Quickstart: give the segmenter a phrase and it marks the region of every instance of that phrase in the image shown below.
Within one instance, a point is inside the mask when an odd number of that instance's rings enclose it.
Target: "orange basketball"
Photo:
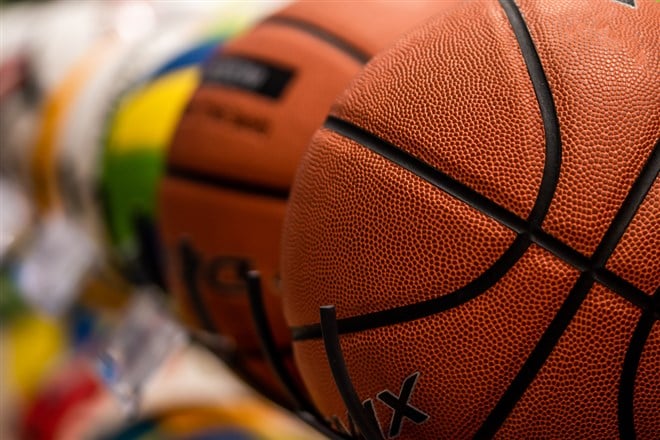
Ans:
[[[210,333],[222,335],[231,350],[224,354],[249,381],[281,402],[286,400],[263,357],[250,313],[244,275],[247,270],[256,269],[261,273],[264,301],[273,335],[282,355],[292,370],[290,335],[282,314],[279,281],[279,257],[281,229],[290,186],[299,159],[312,134],[322,123],[333,101],[371,56],[391,43],[405,31],[442,8],[443,3],[430,2],[358,3],[346,7],[320,2],[299,2],[270,16],[248,33],[226,44],[205,67],[202,85],[193,97],[180,123],[169,154],[167,175],[161,188],[159,221],[168,256],[168,278],[180,310],[192,326]]]
[[[660,42],[660,3],[653,1],[576,1],[491,0],[476,2],[457,2],[374,59],[339,99],[303,157],[293,188],[284,228],[282,267],[285,316],[293,331],[295,360],[313,401],[327,418],[339,420],[349,430],[346,408],[333,381],[319,325],[319,306],[335,305],[340,345],[357,398],[375,415],[384,438],[421,439],[504,438],[660,439]]]

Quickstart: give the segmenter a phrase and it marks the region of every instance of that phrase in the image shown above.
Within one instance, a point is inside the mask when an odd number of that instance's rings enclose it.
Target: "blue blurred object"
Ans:
[[[185,51],[153,72],[148,79],[157,78],[170,72],[203,62],[210,57],[218,45],[223,41],[223,37],[218,36],[218,37],[211,38]]]
[[[81,305],[75,305],[68,318],[70,343],[75,350],[82,348],[91,338],[95,334],[97,318],[93,311]]]

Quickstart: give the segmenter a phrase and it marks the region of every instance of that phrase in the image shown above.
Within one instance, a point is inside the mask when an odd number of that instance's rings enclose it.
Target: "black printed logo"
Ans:
[[[629,6],[633,8],[636,8],[636,4],[635,0],[612,0],[615,2],[623,4]]]
[[[203,73],[203,81],[252,92],[264,96],[275,99],[280,97],[293,75],[293,70],[245,57],[240,57],[232,55],[213,59],[206,64]]]
[[[420,375],[418,371],[406,377],[403,382],[398,394],[389,390],[385,390],[376,394],[376,400],[380,402],[390,410],[392,414],[386,437],[377,416],[373,399],[367,399],[362,404],[370,419],[374,422],[380,431],[383,437],[390,439],[400,436],[405,419],[418,425],[425,423],[431,417],[426,413],[410,403],[415,387]],[[348,426],[344,426],[340,419],[336,416],[331,417],[329,421],[333,427],[344,434],[354,436],[358,434],[357,428],[349,414],[348,419]]]
[[[403,383],[400,391],[399,396],[388,390],[381,392],[377,395],[377,399],[390,407],[393,412],[390,424],[388,438],[394,438],[400,435],[402,426],[404,419],[408,419],[418,425],[424,423],[429,419],[429,415],[410,404],[410,400],[420,373],[416,372],[406,378]]]
[[[197,279],[201,280],[203,284],[210,288],[213,292],[224,295],[246,294],[246,286],[245,277],[250,268],[251,263],[248,259],[236,256],[216,256],[205,260],[196,250],[188,240],[182,240],[179,247],[180,258],[183,278],[190,294],[198,291]]]

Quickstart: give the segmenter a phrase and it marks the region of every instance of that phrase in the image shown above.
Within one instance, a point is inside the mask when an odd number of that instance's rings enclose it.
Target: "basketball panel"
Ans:
[[[619,433],[617,401],[624,358],[634,329],[640,317],[640,310],[604,287],[598,284],[593,287],[552,353],[534,380],[497,433],[498,438],[618,438]],[[639,426],[642,432],[648,432],[648,427]]]
[[[645,198],[607,263],[607,268],[611,270],[618,275],[623,277],[648,294],[653,294],[660,286],[660,245],[660,197],[660,179],[656,178],[655,182]]]
[[[385,310],[447,295],[473,281],[497,261],[514,240],[515,233],[414,175],[358,144],[326,129],[322,129],[315,136],[301,164],[291,196],[282,242],[282,269],[287,275],[283,289],[286,293],[284,305],[287,320],[291,326],[311,324],[319,321],[318,309],[319,305],[336,305],[338,316],[347,317]]]
[[[498,203],[524,219],[530,214],[538,193],[544,169],[546,150],[543,125],[535,93],[516,39],[503,10],[497,1],[484,2],[465,2],[438,15],[409,34],[370,64],[333,106],[332,114],[355,124],[402,149]]]

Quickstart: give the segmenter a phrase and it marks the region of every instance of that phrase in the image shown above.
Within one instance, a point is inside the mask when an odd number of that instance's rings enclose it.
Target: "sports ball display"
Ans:
[[[132,39],[124,39],[112,33],[99,41],[71,71],[61,86],[47,104],[47,109],[34,158],[36,173],[35,182],[45,182],[35,188],[38,199],[43,199],[44,210],[63,208],[70,215],[84,218],[94,232],[95,237],[99,235],[98,208],[96,189],[98,184],[104,132],[112,107],[125,90],[154,71],[161,65],[199,39],[206,22],[198,17],[171,24],[156,25],[152,30]]]
[[[210,55],[221,40],[214,37],[191,48],[159,68],[149,80],[130,89],[119,101],[110,122],[104,148],[101,175],[101,192],[104,203],[105,217],[113,248],[121,264],[134,279],[161,283],[159,244],[155,234],[153,214],[155,210],[157,185],[162,173],[164,155],[185,105],[199,82],[199,64]]]
[[[156,196],[157,187],[163,173],[165,155],[183,111],[200,81],[200,65],[209,58],[222,42],[241,32],[265,14],[264,7],[234,5],[226,9],[219,19],[205,26],[204,38],[197,38],[195,42],[131,86],[118,100],[107,124],[101,168],[100,189],[105,210],[104,215],[111,241],[111,247],[119,262],[131,279],[138,282],[154,282],[163,286],[161,246],[155,226]]]
[[[372,61],[338,100],[302,159],[292,191],[283,237],[282,274],[285,316],[293,331],[295,360],[313,401],[327,418],[337,418],[348,432],[350,425],[327,359],[319,323],[319,306],[334,305],[346,369],[360,402],[373,410],[384,439],[534,438],[657,439],[660,435],[660,133],[660,4],[655,1],[492,1],[447,3],[445,10]]]
[[[24,260],[32,262],[22,264],[20,272],[24,290],[33,303],[45,303],[48,310],[65,310],[76,299],[106,308],[100,301],[108,294],[95,287],[85,288],[88,283],[106,285],[123,284],[114,265],[107,262],[105,231],[98,196],[103,140],[107,120],[115,103],[128,87],[146,78],[167,60],[201,38],[214,14],[179,14],[178,19],[160,21],[156,10],[146,3],[121,2],[108,11],[107,30],[96,38],[45,96],[39,128],[35,130],[34,148],[29,148],[32,190],[40,220],[39,228]],[[138,22],[129,20],[125,14],[140,14]],[[70,275],[64,278],[61,271],[65,271]],[[111,19],[116,13],[117,20]]]
[[[233,362],[250,382],[282,402],[286,399],[264,359],[250,313],[244,277],[248,268],[260,271],[265,303],[274,336],[284,358],[290,363],[290,337],[281,312],[279,280],[279,249],[281,228],[290,185],[300,156],[315,130],[322,122],[332,102],[370,57],[393,42],[397,36],[443,7],[444,2],[359,3],[343,9],[324,2],[300,2],[270,16],[245,35],[230,42],[205,67],[201,86],[186,109],[167,158],[167,175],[161,187],[159,217],[160,229],[167,251],[169,289],[176,297],[181,314],[193,328],[224,337],[226,345],[235,346]]]

